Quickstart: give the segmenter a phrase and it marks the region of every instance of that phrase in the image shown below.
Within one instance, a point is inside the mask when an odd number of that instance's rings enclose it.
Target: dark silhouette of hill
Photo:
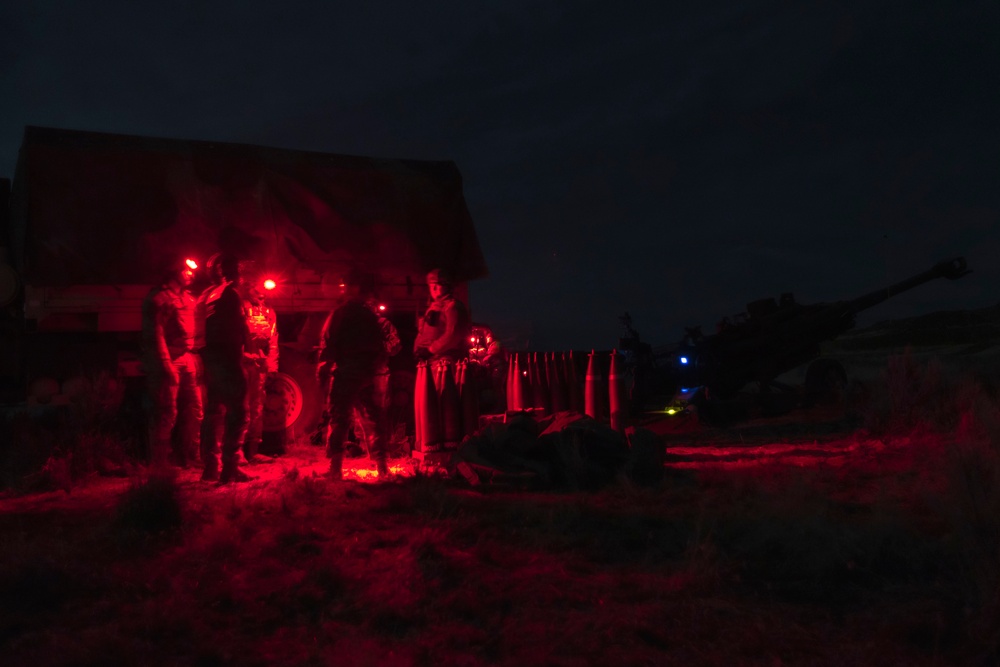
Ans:
[[[961,351],[967,353],[1000,345],[1000,304],[986,308],[969,310],[939,311],[918,316],[882,321],[865,328],[852,331],[840,336],[832,345],[842,351],[868,351],[889,348],[940,346],[960,346]]]

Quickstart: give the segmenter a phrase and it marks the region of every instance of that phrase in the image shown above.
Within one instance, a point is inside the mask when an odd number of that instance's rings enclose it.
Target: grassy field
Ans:
[[[320,450],[300,444],[286,457],[251,469],[259,478],[251,484],[221,487],[199,482],[193,470],[162,476],[140,469],[49,465],[48,486],[11,486],[0,502],[0,656],[11,665],[991,665],[1000,661],[1000,412],[990,391],[904,358],[888,368],[879,387],[870,388],[849,432],[775,438],[765,430],[731,430],[710,443],[705,435],[667,438],[666,478],[656,488],[637,488],[622,478],[595,492],[524,491],[421,473],[400,459],[393,482],[375,482],[363,466],[341,485],[325,481]],[[723,450],[744,455],[707,456]]]

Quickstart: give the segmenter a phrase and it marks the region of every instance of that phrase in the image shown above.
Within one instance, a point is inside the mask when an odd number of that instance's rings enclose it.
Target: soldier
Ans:
[[[330,314],[320,360],[333,370],[329,401],[331,429],[327,444],[327,454],[331,461],[329,475],[333,480],[341,480],[344,443],[351,421],[353,412],[357,408],[367,433],[371,434],[369,455],[374,461],[380,479],[389,476],[383,433],[376,426],[382,419],[382,401],[379,397],[376,376],[386,363],[387,354],[378,317],[364,302],[370,281],[363,275],[353,271],[345,282],[346,301]]]
[[[381,418],[376,427],[386,439],[391,435],[388,431],[388,414],[389,392],[391,376],[389,365],[390,358],[398,354],[401,350],[402,346],[398,331],[391,321],[384,315],[383,310],[376,297],[376,288],[373,277],[369,277],[370,282],[362,286],[362,292],[367,294],[366,305],[376,316],[380,325],[381,337],[384,353],[380,358],[375,375],[375,400],[381,408]],[[363,431],[363,420],[359,420]]]
[[[151,289],[145,298],[142,307],[144,366],[146,374],[150,413],[149,424],[149,442],[151,462],[157,466],[165,465],[169,459],[173,429],[178,426],[178,447],[174,454],[175,463],[184,468],[197,457],[199,427],[202,419],[202,403],[198,383],[198,362],[192,351],[194,332],[194,299],[187,289],[191,284],[197,264],[192,260],[184,260],[172,269],[161,284]]]
[[[261,275],[253,262],[240,262],[240,290],[248,327],[248,338],[244,353],[244,368],[246,372],[248,388],[248,424],[243,449],[245,460],[252,462],[257,454],[261,443],[263,405],[267,375],[278,371],[278,336],[275,312],[265,302]]]
[[[419,323],[418,333],[414,343],[414,354],[419,359],[456,361],[467,356],[470,345],[470,335],[471,323],[467,306],[453,295],[453,282],[449,275],[441,269],[436,269],[429,272],[426,278],[431,298],[431,302]]]
[[[506,372],[508,361],[507,352],[495,337],[488,326],[474,323],[471,329],[468,374],[465,380],[476,388],[482,409],[488,413],[500,413],[506,408],[505,402]]]
[[[250,477],[239,469],[239,455],[247,424],[247,382],[243,365],[243,358],[248,336],[247,324],[242,301],[236,287],[239,276],[238,259],[232,255],[220,254],[211,262],[218,284],[209,288],[203,296],[204,316],[204,347],[202,351],[205,382],[205,415],[202,431],[203,472],[202,479],[206,481],[217,481],[221,484],[251,481]],[[220,434],[221,438],[221,473],[220,468]]]
[[[357,271],[354,275],[358,280],[360,293],[365,297],[365,304],[377,317],[381,331],[381,339],[385,354],[379,360],[375,375],[374,401],[381,407],[381,421],[374,426],[380,430],[388,441],[388,409],[391,374],[389,366],[389,359],[401,351],[402,345],[398,331],[395,326],[384,314],[385,307],[378,301],[376,280],[373,275]],[[332,381],[333,364],[322,360],[322,351],[332,315],[331,311],[323,325],[319,347],[319,358],[316,376],[322,392],[329,397]],[[313,444],[317,445],[325,443],[329,436],[330,412],[328,404],[317,429],[310,439]],[[365,420],[355,409],[354,430],[364,442],[370,453],[370,435],[365,429]],[[343,286],[345,293],[348,288],[346,282]]]
[[[201,372],[199,378],[200,393],[204,404],[207,391],[205,384],[204,359],[206,311],[209,303],[215,303],[229,284],[222,275],[219,266],[219,260],[223,254],[217,253],[209,258],[205,265],[205,271],[210,283],[197,297],[195,301],[195,322],[194,351],[199,356]],[[207,422],[203,420],[201,427],[200,448],[199,452],[203,464],[209,457],[207,451],[211,451],[213,441],[212,430]]]
[[[454,296],[452,278],[440,268],[429,272],[426,278],[431,300],[425,313],[418,323],[418,331],[414,344],[414,355],[417,360],[428,360],[428,371],[433,379],[440,404],[439,416],[442,428],[443,442],[421,442],[420,447],[425,451],[438,451],[440,447],[451,448],[457,446],[462,430],[459,396],[454,385],[447,382],[447,378],[454,377],[456,362],[467,357],[470,346],[471,324],[467,306]],[[423,388],[415,385],[414,395],[419,395]]]

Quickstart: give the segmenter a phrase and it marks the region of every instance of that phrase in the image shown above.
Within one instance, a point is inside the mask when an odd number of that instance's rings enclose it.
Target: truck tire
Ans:
[[[297,440],[306,436],[316,427],[326,399],[321,394],[315,374],[315,368],[302,353],[283,349],[280,361],[280,372],[269,374],[265,387],[265,398],[263,412],[263,428],[264,432],[287,431],[290,440]]]

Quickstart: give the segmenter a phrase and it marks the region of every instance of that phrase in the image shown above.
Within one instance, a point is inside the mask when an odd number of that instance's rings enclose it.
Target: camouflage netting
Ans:
[[[449,468],[472,484],[491,483],[566,490],[596,490],[623,476],[639,486],[653,486],[659,483],[664,473],[665,447],[656,435],[644,429],[629,429],[627,435],[614,430],[607,425],[575,412],[569,411],[537,419],[527,412],[515,413],[509,416],[506,423],[495,423],[463,441],[452,457]]]
[[[447,268],[460,282],[486,277],[486,266],[464,197],[461,175],[453,162],[380,159],[222,143],[151,138],[29,127],[25,131],[12,190],[10,227],[14,266],[29,284],[55,286],[83,284],[151,284],[180,254],[206,257],[217,250],[228,250],[279,273],[301,265],[312,268],[349,263],[375,270],[420,275],[433,267]]]

